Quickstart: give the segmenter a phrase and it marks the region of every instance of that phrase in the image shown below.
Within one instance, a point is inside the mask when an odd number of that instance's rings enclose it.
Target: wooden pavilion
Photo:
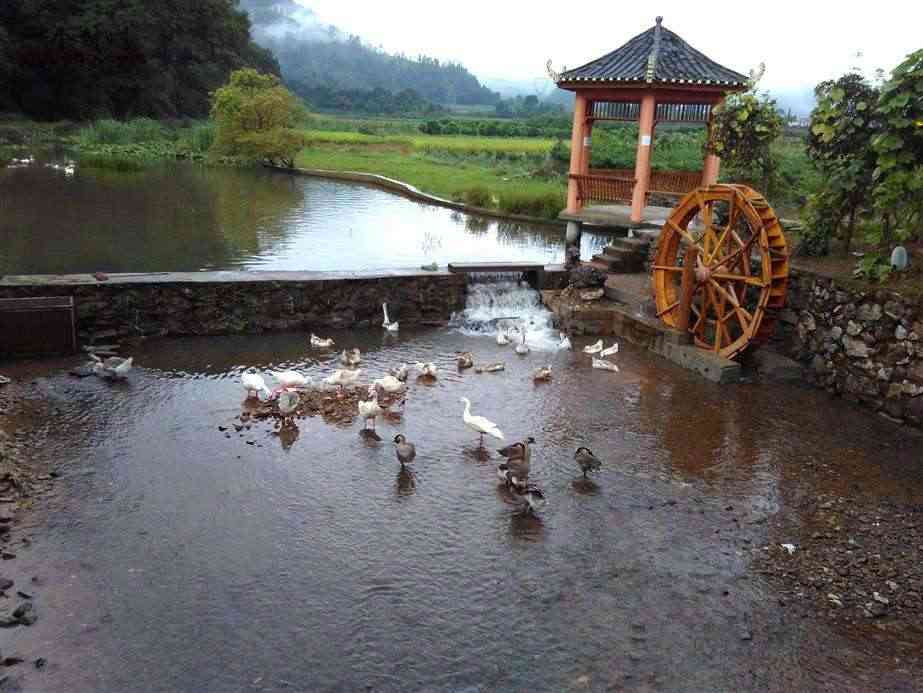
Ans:
[[[651,171],[651,154],[657,123],[700,123],[710,127],[712,109],[730,93],[746,90],[749,78],[715,62],[690,46],[681,37],[662,26],[662,17],[657,17],[655,26],[633,38],[616,50],[584,65],[555,76],[559,88],[575,92],[576,98],[574,113],[567,207],[562,217],[579,221],[585,205],[592,202],[630,204],[630,223],[643,223],[645,210],[651,199],[679,197],[702,184],[709,185],[717,182],[720,162],[716,155],[706,155],[702,171]],[[598,169],[591,167],[591,134],[596,121],[639,122],[639,136],[634,170]]]

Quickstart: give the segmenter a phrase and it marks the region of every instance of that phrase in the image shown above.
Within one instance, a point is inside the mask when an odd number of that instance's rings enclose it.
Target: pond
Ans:
[[[221,270],[225,269],[334,271],[418,268],[423,264],[471,261],[531,261],[549,264],[564,262],[563,229],[551,225],[514,223],[482,218],[412,201],[371,187],[268,171],[176,163],[156,165],[134,174],[78,167],[73,173],[60,166],[62,158],[37,156],[32,164],[0,169],[0,274],[36,274]],[[584,234],[582,254],[587,259],[607,242],[606,235]]]
[[[911,689],[916,672],[893,668],[894,649],[875,650],[862,632],[853,639],[822,621],[795,616],[751,562],[769,541],[767,521],[784,507],[797,521],[801,500],[855,486],[857,498],[893,497],[919,504],[923,494],[914,445],[886,423],[812,390],[754,385],[716,386],[628,345],[617,355],[620,373],[597,372],[579,351],[541,351],[522,358],[468,328],[406,330],[392,336],[379,330],[331,333],[339,347],[361,347],[365,382],[401,362],[435,361],[441,374],[433,384],[411,380],[401,421],[378,420],[379,443],[359,435],[363,422],[301,417],[284,434],[272,420],[246,420],[240,377],[244,369],[296,368],[318,380],[337,367],[336,354],[309,350],[304,334],[149,341],[134,352],[137,366],[126,383],[68,377],[73,360],[22,362],[3,370],[17,382],[33,383],[35,463],[59,470],[58,492],[38,505],[27,528],[31,541],[4,570],[20,584],[39,578],[32,590],[40,620],[31,628],[0,632],[0,647],[30,659],[48,657],[48,667],[24,673],[26,690],[316,691],[825,690]],[[462,424],[460,397],[470,397],[474,411],[497,422],[510,442],[534,435],[533,479],[543,488],[549,503],[537,516],[524,515],[497,484],[495,444],[487,462],[476,455],[477,436]],[[592,483],[581,482],[572,454],[585,444],[604,460]],[[407,434],[419,451],[412,475],[400,472],[391,438]],[[505,361],[506,371],[490,374],[455,369],[455,354],[470,349],[478,363]],[[839,469],[832,482],[804,474],[807,461]],[[550,384],[533,384],[531,370],[549,362],[556,372]]]

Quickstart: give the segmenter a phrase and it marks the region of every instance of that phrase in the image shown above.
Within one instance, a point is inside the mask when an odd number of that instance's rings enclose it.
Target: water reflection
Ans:
[[[398,496],[404,497],[412,495],[416,492],[416,479],[414,473],[408,468],[402,466],[398,471],[395,484]]]
[[[270,171],[205,166],[179,162],[155,166],[140,172],[125,173],[85,168],[66,176],[44,164],[62,159],[47,153],[32,165],[0,169],[0,198],[3,204],[0,226],[5,252],[0,261],[2,273],[193,271],[202,269],[355,270],[406,268],[465,261],[525,261],[553,263],[563,262],[563,229],[560,225],[532,224],[483,218],[418,203],[373,188]],[[587,260],[609,240],[606,234],[588,232],[583,235],[582,257]]]

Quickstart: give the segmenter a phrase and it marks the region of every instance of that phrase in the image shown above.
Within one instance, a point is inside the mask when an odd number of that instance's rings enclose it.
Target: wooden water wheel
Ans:
[[[716,352],[726,358],[735,358],[749,346],[764,343],[771,335],[775,318],[784,306],[789,270],[789,254],[786,240],[776,215],[763,196],[744,185],[714,185],[693,190],[683,198],[663,227],[658,243],[653,275],[657,314],[668,326],[676,327],[687,321],[696,346]],[[686,314],[682,305],[684,265],[694,263],[693,271],[686,272],[688,285],[691,289],[691,302]]]

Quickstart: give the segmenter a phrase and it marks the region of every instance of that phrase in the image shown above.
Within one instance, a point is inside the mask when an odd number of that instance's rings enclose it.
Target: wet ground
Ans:
[[[33,402],[42,436],[29,462],[60,474],[51,493],[23,515],[12,536],[18,558],[0,563],[2,574],[30,587],[38,622],[0,631],[0,650],[27,660],[7,669],[9,684],[42,691],[229,690],[387,691],[754,690],[918,690],[923,670],[914,659],[922,640],[893,613],[844,624],[800,603],[767,565],[787,559],[777,545],[790,539],[799,549],[817,530],[813,498],[857,508],[918,507],[923,500],[921,439],[822,393],[779,385],[716,386],[625,344],[617,358],[621,373],[593,370],[582,352],[537,352],[523,359],[489,339],[445,329],[403,330],[393,340],[381,333],[333,334],[339,345],[362,347],[366,376],[378,376],[401,361],[434,360],[442,371],[435,384],[411,381],[403,418],[379,423],[380,444],[360,436],[361,420],[298,419],[296,435],[279,436],[274,420],[242,422],[241,370],[296,367],[319,379],[334,368],[335,355],[309,351],[304,335],[150,341],[133,351],[138,367],[125,384],[66,375],[74,360],[22,363],[2,369]],[[473,411],[497,422],[511,441],[534,435],[533,480],[543,488],[549,504],[536,518],[523,514],[498,487],[493,464],[476,455],[477,437],[461,424],[461,396],[471,398]],[[402,432],[418,446],[414,475],[401,474],[390,438]],[[581,444],[603,459],[602,471],[585,484],[571,458]],[[483,362],[505,361],[502,373],[457,372],[454,353],[465,350]],[[554,382],[536,386],[529,373],[546,362],[554,366]]]

